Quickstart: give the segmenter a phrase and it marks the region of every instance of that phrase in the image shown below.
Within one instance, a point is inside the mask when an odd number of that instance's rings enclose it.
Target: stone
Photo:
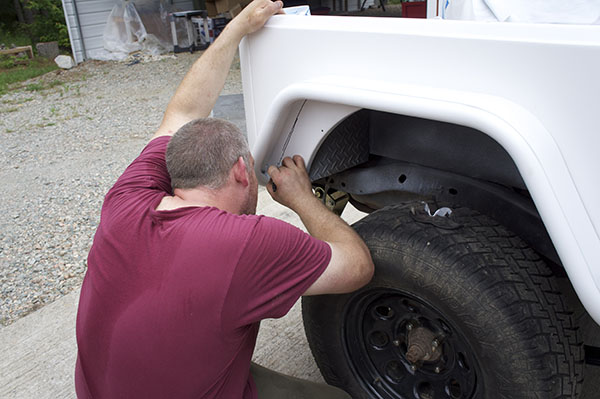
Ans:
[[[36,44],[36,48],[39,56],[46,57],[44,58],[52,59],[56,58],[59,54],[58,42],[54,41],[52,42],[44,42]]]
[[[57,65],[62,69],[70,69],[75,65],[73,60],[72,57],[64,55],[58,55],[54,60]]]

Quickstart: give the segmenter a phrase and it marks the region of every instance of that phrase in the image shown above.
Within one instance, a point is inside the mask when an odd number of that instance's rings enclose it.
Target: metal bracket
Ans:
[[[341,215],[345,207],[348,202],[350,197],[346,192],[340,191],[330,191],[328,194],[326,189],[322,187],[315,187],[315,196],[321,200],[327,208],[339,216]]]

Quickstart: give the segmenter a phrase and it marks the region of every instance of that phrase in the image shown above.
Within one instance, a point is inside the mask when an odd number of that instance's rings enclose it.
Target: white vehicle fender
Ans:
[[[334,76],[324,76],[320,78],[293,84],[283,88],[274,98],[261,124],[250,138],[260,183],[264,184],[269,180],[266,171],[268,165],[280,163],[283,157],[299,154],[304,157],[309,168],[323,140],[347,116],[360,109],[368,109],[452,123],[477,129],[497,141],[513,159],[524,180],[579,298],[595,321],[600,324],[600,272],[592,267],[600,263],[600,241],[562,155],[552,136],[535,116],[519,105],[496,96],[438,88],[395,84],[373,80],[355,80],[348,82]]]

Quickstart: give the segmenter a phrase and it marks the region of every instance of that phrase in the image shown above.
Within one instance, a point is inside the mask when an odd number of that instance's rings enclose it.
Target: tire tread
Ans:
[[[519,390],[525,385],[507,381],[503,372],[496,372],[494,377],[503,388],[497,397],[508,398],[534,397],[547,398],[573,398],[578,396],[583,378],[583,345],[573,321],[572,313],[567,307],[551,271],[537,254],[518,237],[488,217],[466,208],[453,209],[452,219],[463,226],[458,229],[446,229],[431,224],[416,222],[411,215],[421,211],[418,203],[385,208],[356,223],[354,227],[365,240],[375,257],[378,251],[393,251],[400,256],[408,256],[401,246],[408,246],[414,251],[426,251],[428,256],[435,261],[440,259],[453,260],[442,266],[432,264],[426,272],[435,270],[437,281],[453,281],[458,287],[467,274],[473,291],[488,294],[483,298],[477,298],[484,303],[500,307],[498,313],[490,316],[500,324],[507,326],[525,342],[532,343],[525,358],[519,345],[511,345],[511,340],[495,335],[491,319],[486,326],[472,326],[478,335],[504,343],[508,351],[514,349],[511,362],[536,377],[537,384],[527,384],[531,389],[526,395]],[[318,362],[324,375],[331,384],[344,384],[343,379],[337,379],[334,369]],[[311,330],[322,328],[305,318],[307,333],[313,340],[319,340]],[[316,359],[326,357],[320,344],[310,344]],[[440,298],[451,303],[453,296],[448,287],[438,287],[437,292],[449,291]],[[459,315],[468,321],[473,318],[469,313]],[[415,272],[403,271],[406,277],[413,277]]]

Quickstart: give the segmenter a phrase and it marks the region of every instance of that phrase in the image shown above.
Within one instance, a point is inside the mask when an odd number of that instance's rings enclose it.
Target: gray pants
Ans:
[[[352,399],[349,395],[340,389],[324,384],[307,381],[285,375],[268,369],[251,362],[250,370],[256,385],[258,393],[258,399],[347,399]]]

